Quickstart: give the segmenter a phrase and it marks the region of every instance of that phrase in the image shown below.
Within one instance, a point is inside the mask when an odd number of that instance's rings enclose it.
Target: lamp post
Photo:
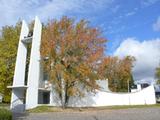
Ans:
[[[128,81],[128,94],[130,92],[129,83],[129,78]]]

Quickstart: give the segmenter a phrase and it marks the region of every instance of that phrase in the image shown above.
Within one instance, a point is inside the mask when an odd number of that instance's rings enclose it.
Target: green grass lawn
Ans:
[[[121,109],[125,109],[140,108],[147,108],[156,107],[160,107],[160,104],[156,104],[154,105],[134,105],[118,106],[113,106],[97,107],[87,107],[81,108],[75,107],[77,108],[71,108],[69,107],[65,109],[62,109],[61,107],[45,106],[40,106],[36,108],[29,110],[27,111],[33,113],[49,112],[80,112],[78,111],[83,112],[88,111],[103,110],[110,110]]]
[[[12,115],[11,111],[5,108],[0,108],[0,120],[12,120]]]
[[[11,105],[4,103],[0,103],[0,108],[4,108],[9,109],[9,106]]]

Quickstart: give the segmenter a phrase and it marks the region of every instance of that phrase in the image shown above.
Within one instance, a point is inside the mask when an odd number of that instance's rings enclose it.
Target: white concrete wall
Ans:
[[[154,86],[150,86],[140,91],[132,93],[118,93],[112,92],[106,87],[108,82],[105,80],[101,80],[103,81],[98,81],[98,84],[103,86],[102,87],[100,90],[96,90],[96,93],[88,93],[83,97],[82,98],[78,97],[71,97],[69,101],[69,106],[72,107],[93,107],[106,106],[123,105],[143,105],[148,104],[146,105],[152,104],[156,104],[155,93]],[[51,92],[51,100],[50,105],[55,106],[61,106],[61,104],[60,100],[57,95],[55,89],[54,91],[54,87]]]
[[[28,87],[26,97],[26,109],[30,109],[36,107],[38,104],[38,91],[40,76],[41,71],[40,68],[41,70],[40,63],[40,51],[41,35],[42,25],[39,19],[38,18],[37,16],[35,19],[35,21],[33,33],[32,43],[30,59],[29,69],[28,76],[28,85],[27,83]]]
[[[80,98],[71,98],[69,104],[69,106],[76,107],[92,107],[105,106],[122,105],[135,105],[156,104],[155,95],[154,87],[152,86],[150,86],[138,92],[132,93],[121,93],[105,92],[97,90],[96,93],[97,94],[90,93],[85,96],[86,97]]]
[[[13,86],[24,86],[25,75],[26,63],[27,52],[27,48],[26,44],[25,44],[21,41],[28,35],[29,31],[29,29],[25,21],[22,21],[21,33],[20,34],[19,42],[17,54],[15,69],[14,74]]]
[[[24,99],[24,89],[20,89],[18,88],[16,89],[12,89],[12,98],[11,102],[12,100],[11,106],[11,110],[15,112],[23,112],[25,110]]]
[[[43,102],[43,95],[42,91],[38,91],[38,104],[42,104]]]
[[[26,63],[27,51],[26,45],[22,42],[22,39],[28,35],[29,30],[27,25],[25,21],[23,21],[22,24],[21,31],[20,35],[18,48],[16,62],[15,70],[14,75],[13,83],[13,87],[22,86],[24,86],[25,74]],[[10,107],[15,110],[22,111],[20,110],[25,108],[23,106],[23,102],[22,98],[24,97],[24,89],[19,89],[13,88],[12,90],[11,103]]]

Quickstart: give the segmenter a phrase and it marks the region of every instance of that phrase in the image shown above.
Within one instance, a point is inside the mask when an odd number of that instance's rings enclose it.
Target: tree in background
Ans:
[[[7,26],[3,27],[1,31],[0,44],[0,94],[1,92],[4,96],[3,102],[10,102],[10,98],[11,94],[10,89],[7,89],[7,86],[12,84],[13,77],[14,73],[16,58],[17,51],[19,38],[20,33],[21,23],[18,22],[16,25],[17,26]]]
[[[14,74],[16,59],[18,46],[20,33],[21,27],[21,22],[17,22],[15,26],[4,26],[1,31],[0,42],[0,94],[1,92],[4,96],[3,102],[10,102],[11,94],[11,89],[8,89],[7,86],[12,85]],[[30,43],[27,47],[28,50],[27,55],[26,70],[26,74],[29,74],[28,73],[29,57],[31,46],[31,44]],[[31,21],[29,25],[30,32],[31,31],[33,31],[34,21]],[[25,77],[25,84],[27,80],[27,75]]]
[[[64,17],[59,21],[55,21],[57,20],[50,21],[46,27],[44,28],[42,36],[41,51],[41,55],[44,60],[43,62],[44,70],[48,72],[49,74],[49,79],[53,84],[61,100],[62,104],[63,107],[67,106],[68,101],[71,96],[83,96],[84,94],[82,89],[84,89],[88,91],[93,91],[98,88],[98,84],[97,86],[96,81],[98,78],[97,70],[98,68],[98,61],[101,61],[104,56],[104,52],[106,40],[101,36],[101,32],[97,29],[95,28],[89,27],[88,23],[84,20],[79,21],[81,22],[75,23],[74,20]]]
[[[128,56],[126,57],[122,59],[121,59],[117,57],[106,57],[102,62],[99,69],[100,70],[99,75],[100,73],[102,77],[103,76],[106,80],[107,77],[108,81],[109,87],[111,91],[116,92],[124,92],[128,91],[128,85],[130,86],[134,84],[132,73],[133,61],[134,63],[135,59],[136,58]]]
[[[157,79],[157,84],[160,84],[160,66],[156,68],[156,72],[155,76]]]

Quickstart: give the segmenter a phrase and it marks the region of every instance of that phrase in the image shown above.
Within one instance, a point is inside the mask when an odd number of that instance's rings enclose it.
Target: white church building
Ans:
[[[29,30],[28,26],[24,20],[22,23],[21,31],[20,35],[18,48],[16,62],[15,70],[14,74],[13,85],[7,87],[12,89],[11,104],[11,109],[15,111],[23,111],[25,110],[34,108],[41,105],[60,106],[61,104],[60,100],[58,99],[53,87],[52,86],[48,81],[45,76],[43,72],[41,64],[40,49],[41,39],[42,29],[42,25],[38,17],[36,17],[32,36],[28,37],[29,31]],[[82,98],[74,97],[69,100],[69,104],[68,105],[72,107],[95,107],[102,106],[123,105],[137,105],[154,104],[156,103],[155,96],[155,91],[153,86],[152,85],[144,89],[140,90],[130,93],[114,93],[110,91],[109,92],[107,80],[97,80],[97,83],[101,86],[101,90],[96,90],[96,93],[88,93]],[[31,43],[32,47],[31,45],[30,59],[28,71],[28,74],[26,75],[26,63],[27,53],[28,55],[27,47],[28,43]],[[27,77],[27,82],[25,82],[25,76],[28,76]]]

